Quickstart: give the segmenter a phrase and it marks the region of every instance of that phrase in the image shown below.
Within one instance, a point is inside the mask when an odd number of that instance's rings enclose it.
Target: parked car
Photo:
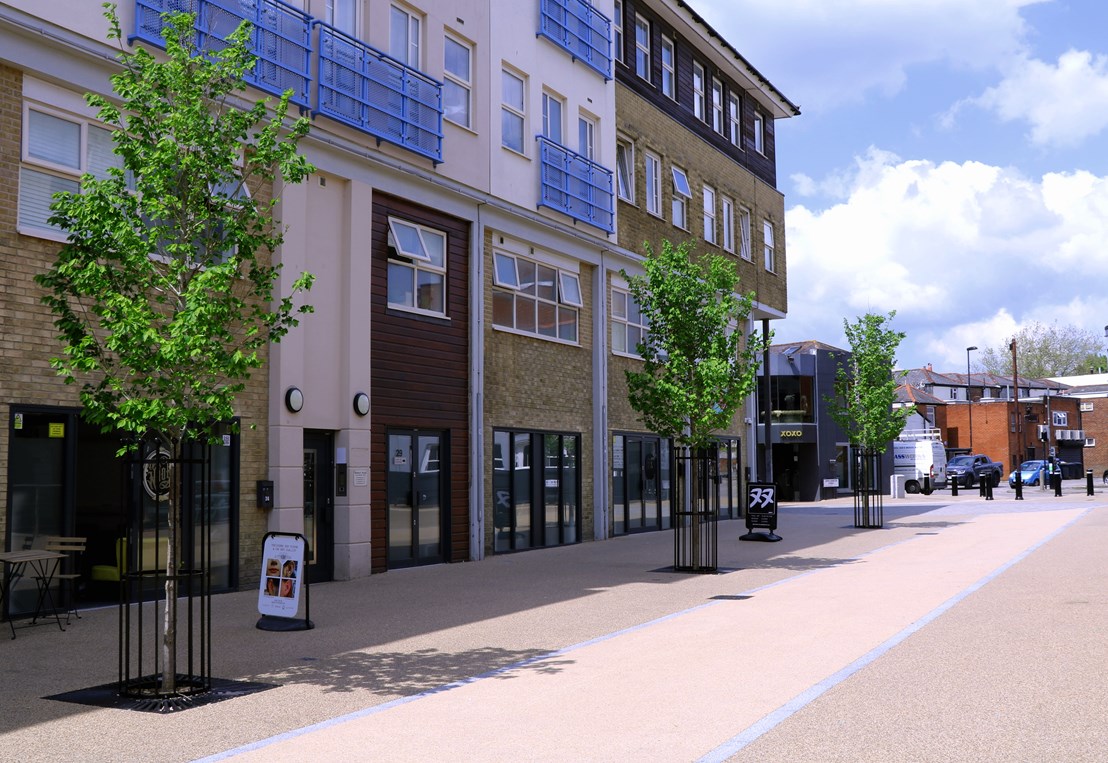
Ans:
[[[1046,460],[1028,460],[1020,464],[1019,471],[1021,475],[1021,480],[1023,485],[1039,485],[1046,465]],[[1009,483],[1010,487],[1015,487],[1016,470],[1013,470],[1009,477]]]
[[[961,486],[969,488],[984,477],[988,479],[993,487],[998,486],[1002,478],[1003,470],[1003,464],[992,460],[984,454],[963,454],[952,457],[947,464],[947,477]]]

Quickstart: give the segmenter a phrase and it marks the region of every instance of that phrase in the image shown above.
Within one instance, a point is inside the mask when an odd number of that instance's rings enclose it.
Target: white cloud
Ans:
[[[818,339],[842,345],[841,324],[867,312],[898,312],[893,326],[909,335],[898,356],[903,366],[917,366],[930,362],[953,371],[964,365],[965,346],[996,346],[1029,321],[1070,323],[1100,333],[1108,318],[1108,251],[1108,179],[1085,172],[1049,174],[1034,180],[1012,169],[972,162],[956,163],[907,160],[874,149],[857,160],[846,200],[821,212],[796,205],[786,213],[789,276],[789,317],[777,327],[778,340]]]
[[[901,0],[897,2],[866,0],[696,0],[696,9],[715,29],[808,114],[863,100],[871,91],[891,95],[903,88],[911,67],[936,62],[973,69],[997,67],[1022,52],[1026,26],[1019,13],[1022,8],[1045,0]]]
[[[1059,57],[1057,64],[1021,57],[1009,69],[1001,82],[968,102],[994,112],[1003,121],[1027,121],[1030,126],[1029,138],[1033,144],[1044,146],[1074,146],[1108,127],[1108,56],[1094,56],[1086,51],[1070,50]]]

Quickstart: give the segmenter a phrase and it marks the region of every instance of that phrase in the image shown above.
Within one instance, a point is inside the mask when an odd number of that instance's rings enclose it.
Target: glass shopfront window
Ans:
[[[579,542],[581,521],[580,498],[581,487],[579,462],[580,438],[579,434],[494,430],[492,467],[494,552],[500,553],[538,547],[547,547]]]
[[[612,501],[613,533],[617,535],[650,530],[667,529],[671,526],[672,508],[672,450],[670,441],[653,435],[617,434],[612,437]]]

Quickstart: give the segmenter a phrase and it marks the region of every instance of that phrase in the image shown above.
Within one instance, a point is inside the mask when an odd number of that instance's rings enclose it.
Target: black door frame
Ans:
[[[384,448],[387,458],[390,451],[392,436],[406,436],[411,438],[412,451],[409,455],[409,481],[408,486],[412,515],[411,558],[406,560],[394,560],[391,556],[391,509],[386,514],[386,560],[389,568],[398,568],[450,562],[450,495],[448,489],[451,465],[450,454],[450,429],[386,427]],[[421,556],[419,538],[419,507],[418,498],[421,493],[417,481],[420,475],[418,445],[420,436],[436,436],[439,441],[438,491],[439,495],[439,536],[438,553],[432,556]],[[392,505],[389,493],[388,479],[386,475],[386,506]]]
[[[309,490],[313,491],[316,504],[313,509],[316,526],[314,542],[309,538],[309,559],[307,570],[309,584],[334,580],[334,473],[335,467],[334,432],[327,430],[305,429],[303,433],[303,448],[305,455],[311,450],[317,454],[314,476],[304,471],[303,478],[306,501]],[[308,482],[309,476],[315,477],[313,483]]]

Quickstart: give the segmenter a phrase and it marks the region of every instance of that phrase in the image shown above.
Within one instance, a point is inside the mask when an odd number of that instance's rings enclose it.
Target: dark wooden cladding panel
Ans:
[[[387,435],[390,428],[448,430],[450,441],[450,471],[447,489],[450,501],[447,560],[464,561],[469,554],[469,301],[468,296],[469,222],[375,191],[371,239],[372,269],[371,391],[373,430],[371,494],[372,540],[372,570],[376,572],[387,570]],[[447,234],[447,320],[389,308],[387,304],[387,243],[389,215],[442,231]]]

